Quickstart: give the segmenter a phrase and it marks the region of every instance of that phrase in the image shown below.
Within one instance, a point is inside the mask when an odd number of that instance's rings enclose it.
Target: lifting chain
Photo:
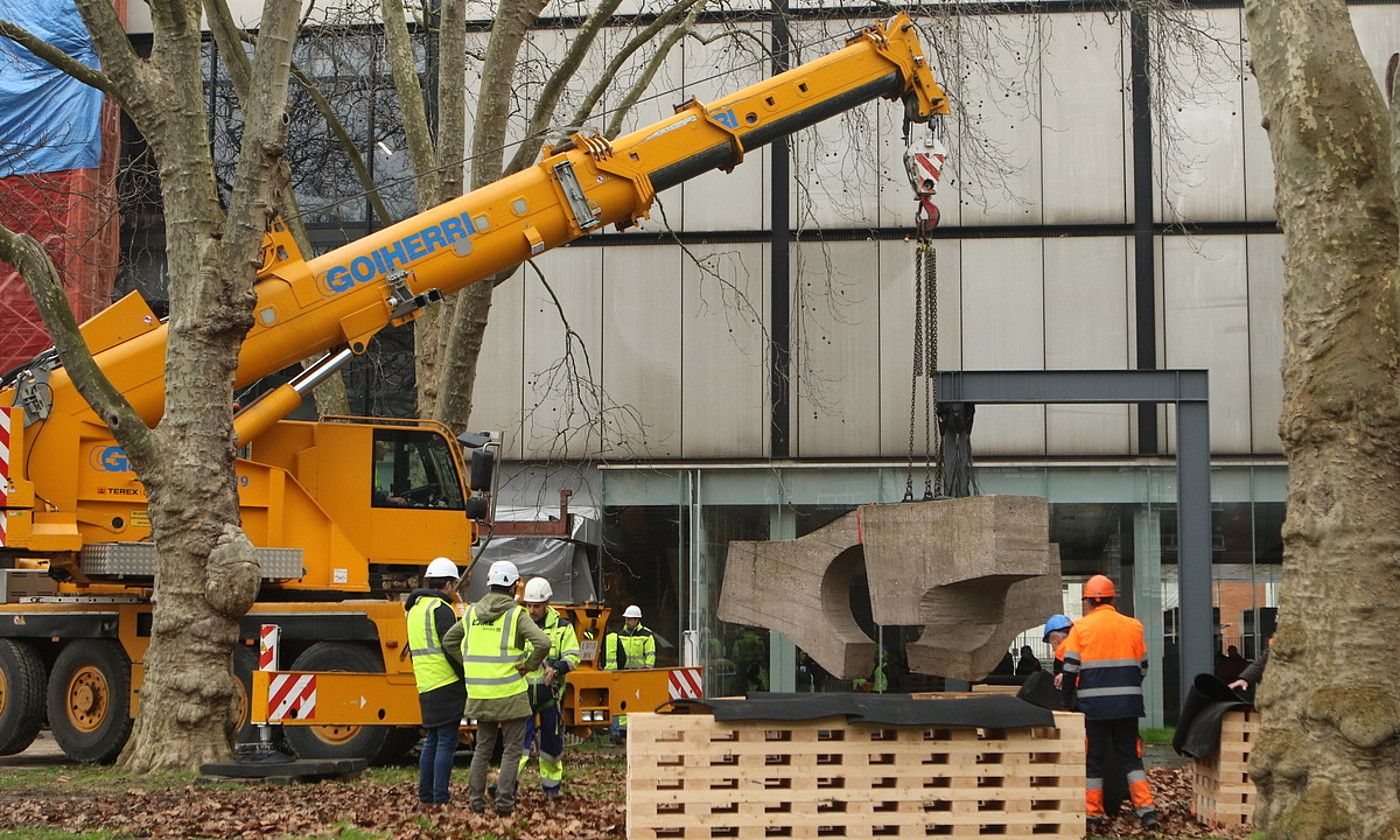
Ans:
[[[941,431],[937,416],[938,350],[937,258],[931,231],[939,223],[940,213],[933,200],[946,156],[946,150],[942,141],[942,122],[936,119],[931,131],[921,144],[912,143],[909,123],[905,125],[905,165],[917,203],[915,215],[916,242],[915,263],[915,313],[909,425],[909,448],[904,501],[913,501],[917,420],[922,399],[924,488],[922,500],[932,500],[939,494],[934,485],[941,455]]]

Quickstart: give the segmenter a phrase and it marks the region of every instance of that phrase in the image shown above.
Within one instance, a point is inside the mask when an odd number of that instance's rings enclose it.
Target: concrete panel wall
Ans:
[[[966,240],[962,242],[962,361],[967,369],[1041,369],[1045,368],[1044,278],[1041,242],[1034,239]],[[988,406],[977,408],[973,437],[980,452],[1037,456],[1046,452],[1045,408],[1040,406]]]
[[[1193,237],[1166,237],[1163,242],[1163,263],[1165,366],[1208,369],[1210,376],[1212,452],[1220,454],[1245,454],[1251,451],[1250,373],[1251,369],[1246,241],[1244,236]],[[1175,448],[1168,426],[1169,447]]]
[[[601,356],[603,392],[603,453],[610,458],[673,458],[681,455],[681,286],[678,281],[681,253],[675,246],[603,248],[603,339]]]
[[[1169,221],[1219,221],[1244,217],[1244,133],[1241,41],[1242,13],[1236,9],[1211,9],[1192,13],[1192,21],[1219,43],[1196,51],[1168,38],[1169,47],[1158,66],[1170,71],[1169,98],[1161,93],[1162,85],[1154,89],[1154,95],[1166,100],[1169,129],[1164,133],[1160,124],[1154,127],[1154,148],[1158,150],[1157,160],[1160,203],[1157,219]]]
[[[524,398],[523,439],[524,457],[534,459],[583,458],[599,451],[600,440],[597,387],[603,377],[600,356],[602,320],[602,248],[574,247],[549,251],[534,261],[544,276],[544,281],[527,266],[524,275]],[[578,336],[578,341],[569,341],[564,321]],[[570,375],[572,367],[583,375],[581,380]]]
[[[1130,204],[1126,186],[1130,166],[1129,147],[1123,142],[1130,112],[1125,106],[1124,68],[1129,60],[1123,49],[1123,20],[1091,15],[1052,15],[1045,17],[1044,34],[1046,41],[1040,80],[1040,142],[1042,159],[1043,221],[1048,224],[1070,224],[1127,221]]]
[[[493,291],[491,313],[478,363],[470,425],[472,429],[500,430],[503,434],[503,456],[509,458],[523,457],[522,435],[524,368],[524,284],[520,270]]]
[[[1281,361],[1284,347],[1282,313],[1282,269],[1283,237],[1279,235],[1254,235],[1246,237],[1249,289],[1251,417],[1253,437],[1253,452],[1261,454],[1280,454],[1282,450],[1278,424],[1282,405]]]
[[[769,452],[769,368],[768,345],[769,325],[768,246],[759,244],[695,246],[681,264],[682,313],[682,451],[686,458],[761,457]]]
[[[1127,369],[1130,337],[1130,311],[1126,304],[1130,265],[1129,240],[1117,237],[1048,239],[1044,241],[1045,301],[1045,368],[1050,369]],[[1113,455],[1129,451],[1129,406],[1060,405],[1046,407],[1048,452],[1071,452],[1084,455]]]
[[[798,245],[793,249],[796,281],[793,286],[794,339],[791,376],[797,381],[793,403],[794,454],[804,457],[865,456],[880,454],[880,324],[878,248],[874,242],[830,242]]]

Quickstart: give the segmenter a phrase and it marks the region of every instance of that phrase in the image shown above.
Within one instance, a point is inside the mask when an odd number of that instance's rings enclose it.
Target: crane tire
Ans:
[[[0,757],[21,753],[32,744],[42,727],[45,715],[44,700],[47,674],[44,664],[37,650],[26,642],[3,638],[0,642]]]
[[[235,738],[235,744],[252,743],[258,741],[258,729],[249,722],[252,675],[258,668],[258,655],[252,647],[241,643],[235,645],[232,656],[232,669],[242,691],[240,708],[243,712]]]
[[[349,725],[306,726],[302,725],[283,725],[283,736],[300,759],[330,759],[363,758],[370,762],[377,762],[395,728],[390,726]],[[379,654],[362,645],[340,642],[319,642],[310,646],[298,657],[290,670],[299,671],[367,673],[380,673],[384,671],[382,659]]]
[[[374,764],[387,765],[404,764],[409,754],[418,744],[422,738],[420,727],[390,727],[391,731],[385,742],[384,746],[374,760]]]
[[[110,763],[118,757],[130,734],[134,723],[130,713],[131,669],[129,660],[119,644],[110,640],[82,639],[70,643],[59,653],[49,676],[47,694],[47,711],[50,728],[58,745],[69,758],[81,762]]]

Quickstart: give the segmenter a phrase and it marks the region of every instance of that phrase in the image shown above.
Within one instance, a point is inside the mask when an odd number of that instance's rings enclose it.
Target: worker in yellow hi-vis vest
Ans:
[[[458,567],[448,558],[438,557],[429,564],[423,576],[422,587],[413,591],[405,601],[408,639],[425,737],[421,753],[419,790],[420,802],[427,807],[445,805],[450,801],[449,786],[455,750],[459,739],[460,720],[466,696],[461,663],[445,654],[442,639],[456,625],[457,617],[452,605],[459,579]]]
[[[487,574],[488,594],[471,607],[443,641],[450,650],[456,641],[464,667],[467,692],[466,717],[477,724],[477,736],[469,779],[469,806],[478,814],[486,811],[486,782],[491,756],[498,738],[503,741],[503,757],[493,805],[498,816],[510,816],[514,812],[517,774],[523,749],[526,721],[531,713],[526,675],[537,669],[550,653],[551,641],[531,619],[526,609],[516,604],[513,593],[520,573],[510,561],[495,561]]]
[[[621,631],[605,636],[604,668],[611,670],[650,668],[655,666],[656,643],[653,631],[641,624],[642,614],[640,607],[634,604],[624,610],[624,626]],[[611,735],[614,742],[619,743],[626,737],[627,715],[621,715],[614,718],[611,725]]]

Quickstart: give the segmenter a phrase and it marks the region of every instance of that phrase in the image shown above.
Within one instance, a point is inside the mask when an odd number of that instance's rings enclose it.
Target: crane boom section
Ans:
[[[675,115],[612,141],[580,136],[547,153],[538,164],[310,260],[271,258],[256,286],[255,322],[242,348],[236,382],[242,386],[324,350],[345,344],[360,353],[373,334],[396,320],[386,290],[388,279],[395,271],[408,271],[407,286],[414,294],[436,289],[449,294],[609,224],[628,224],[646,216],[655,192],[716,168],[733,168],[749,151],[878,97],[905,98],[908,112],[919,121],[948,112],[946,101],[925,60],[912,23],[901,13],[888,24],[867,27],[844,48],[705,105],[693,101],[679,107]],[[163,404],[164,325],[99,354],[99,364],[142,416],[153,424]],[[59,369],[49,383],[56,398],[72,389]],[[76,411],[87,408],[74,392]]]
[[[320,352],[338,347],[361,353],[378,330],[412,320],[426,304],[612,223],[624,227],[647,216],[656,192],[716,168],[728,170],[742,162],[745,153],[879,97],[903,100],[906,119],[923,122],[948,113],[948,104],[923,55],[915,27],[903,13],[886,23],[865,27],[842,48],[705,105],[691,99],[669,117],[614,140],[578,134],[545,153],[537,164],[315,258],[304,260],[286,230],[275,224],[264,243],[264,262],[255,286],[254,324],[241,347],[236,385],[244,386]],[[163,409],[167,329],[139,299],[121,301],[83,326],[103,373],[150,425],[158,421]],[[78,474],[85,450],[110,438],[55,359],[40,360],[44,380],[27,396],[12,383],[0,390],[0,404],[26,408],[26,422],[63,427],[28,436],[27,473],[39,493],[46,476]],[[239,428],[253,438],[297,403],[295,395],[284,394]],[[76,487],[52,486],[41,492],[55,514],[73,509]],[[70,525],[54,546],[77,545]]]

